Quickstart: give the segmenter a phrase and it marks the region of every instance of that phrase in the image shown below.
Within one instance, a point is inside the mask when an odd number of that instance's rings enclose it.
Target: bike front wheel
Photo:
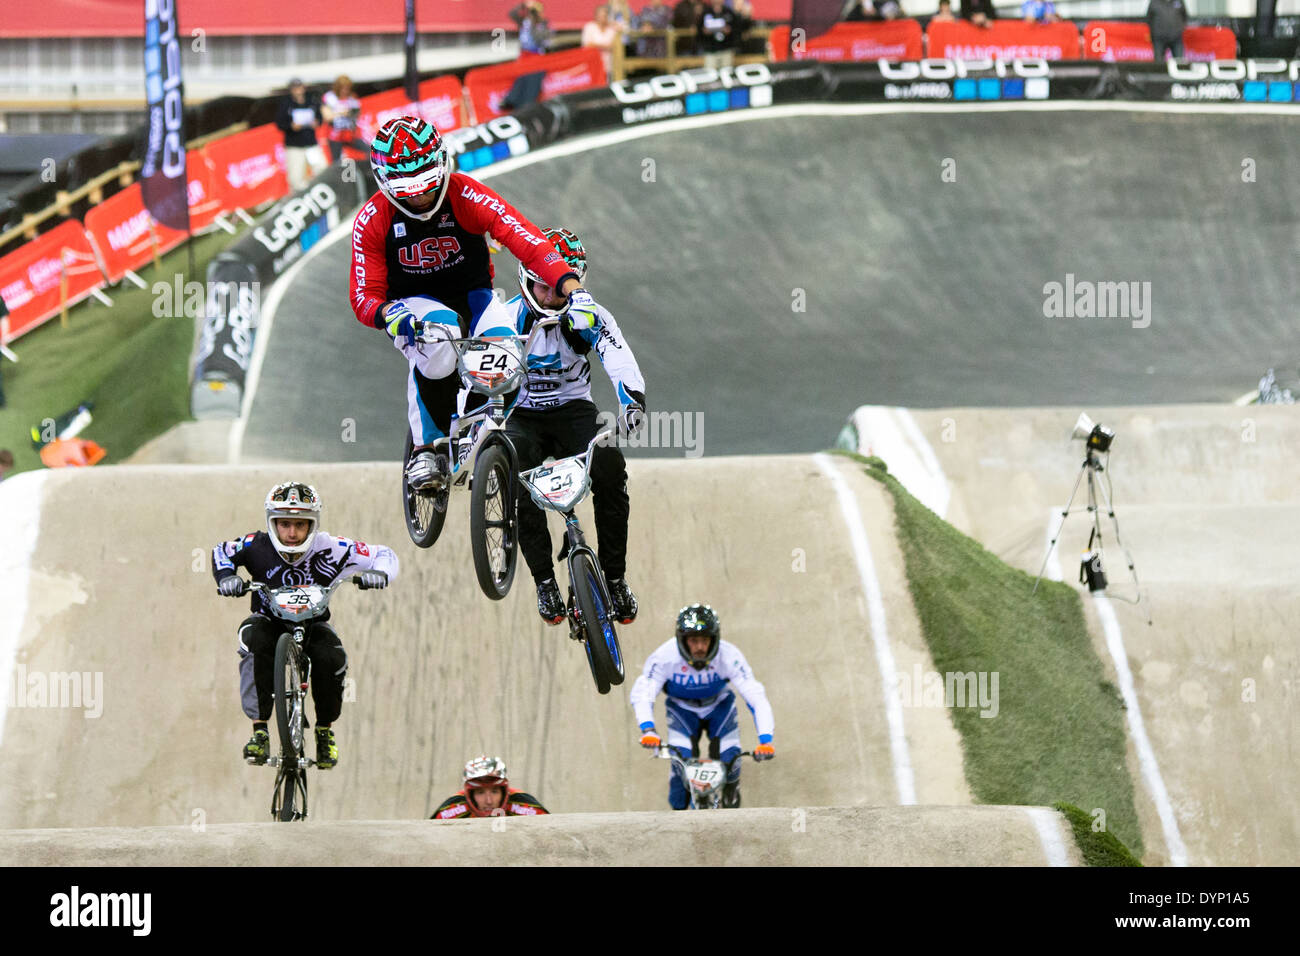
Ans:
[[[276,644],[274,671],[274,695],[276,718],[280,744],[280,774],[283,779],[276,782],[279,794],[278,819],[288,822],[297,818],[294,805],[300,789],[305,811],[305,781],[298,783],[299,776],[305,772],[304,749],[304,696],[302,692],[302,672],[296,647],[291,634],[283,633]]]
[[[401,486],[403,510],[408,532],[414,544],[422,548],[430,548],[439,537],[445,520],[450,490],[446,487],[436,492],[420,491],[410,487],[407,474],[414,448],[412,436],[408,428],[402,464],[402,475]]]
[[[493,444],[482,450],[475,461],[470,507],[470,524],[471,546],[477,579],[483,594],[494,600],[501,600],[509,593],[517,565],[518,550],[516,537],[514,479],[508,454],[500,444]]]
[[[606,588],[590,554],[584,551],[574,556],[572,566],[573,586],[585,642],[591,657],[593,676],[598,675],[597,686],[601,693],[606,693],[608,688],[601,689],[602,679],[606,685],[620,685],[625,677],[623,660]]]

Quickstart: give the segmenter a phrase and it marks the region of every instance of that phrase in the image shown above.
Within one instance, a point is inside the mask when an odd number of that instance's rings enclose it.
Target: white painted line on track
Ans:
[[[1064,818],[1058,811],[1041,807],[1024,807],[1024,811],[1030,818],[1036,830],[1043,848],[1044,856],[1048,866],[1057,867],[1066,867],[1070,865],[1063,833]]]
[[[942,519],[946,516],[951,497],[951,490],[933,449],[907,409],[882,406],[861,406],[854,411],[851,419],[859,438],[859,453],[878,457],[884,460],[889,470],[910,493]]]
[[[44,484],[50,473],[47,469],[19,474],[0,483],[0,540],[5,544],[0,550],[0,744],[3,740],[5,719],[10,700],[17,651],[27,613],[31,574],[31,562],[38,538]],[[21,693],[23,688],[12,688]]]
[[[1105,633],[1107,646],[1118,678],[1126,716],[1143,777],[1155,805],[1172,866],[1188,866],[1187,854],[1165,784],[1160,774],[1155,754],[1146,732],[1119,624],[1112,605],[1103,592],[1093,593],[1094,603]]]
[[[822,452],[812,456],[818,467],[829,479],[834,488],[843,517],[847,526],[860,580],[867,602],[871,634],[881,680],[894,774],[900,805],[916,804],[915,783],[904,727],[902,705],[895,686],[897,668],[889,641],[883,599],[861,513],[855,496],[833,461]]]

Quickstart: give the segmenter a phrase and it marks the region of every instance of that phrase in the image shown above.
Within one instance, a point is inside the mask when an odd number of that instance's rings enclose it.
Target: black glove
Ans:
[[[363,589],[382,589],[387,587],[388,583],[388,577],[386,572],[381,571],[371,570],[369,571],[363,571],[359,576],[358,588]]]
[[[237,574],[231,574],[222,578],[218,583],[218,590],[221,595],[227,597],[239,597],[245,594],[248,586],[246,581]]]

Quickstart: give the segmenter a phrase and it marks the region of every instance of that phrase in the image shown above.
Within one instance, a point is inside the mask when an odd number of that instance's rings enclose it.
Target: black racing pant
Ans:
[[[548,457],[562,458],[585,452],[588,444],[598,431],[597,408],[591,401],[577,400],[544,410],[516,409],[507,421],[506,432],[517,450],[519,467],[523,471],[541,464]],[[594,450],[591,465],[592,494],[600,564],[608,580],[623,578],[626,568],[627,526],[630,508],[626,487],[627,476],[624,457],[617,446],[598,446]],[[520,546],[536,584],[554,575],[545,513],[533,501],[526,487],[518,486],[518,519]]]
[[[244,620],[239,627],[239,645],[241,695],[244,712],[252,720],[267,721],[272,718],[274,700],[274,666],[276,645],[281,634],[291,629],[289,625],[255,613]],[[304,640],[304,650],[311,663],[311,687],[317,725],[330,725],[339,717],[343,702],[344,680],[347,669],[347,655],[335,630],[326,622],[317,622],[308,626]]]

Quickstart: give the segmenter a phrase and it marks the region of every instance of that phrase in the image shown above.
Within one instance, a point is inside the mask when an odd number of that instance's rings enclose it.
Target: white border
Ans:
[[[1093,593],[1094,603],[1105,632],[1107,647],[1115,668],[1125,709],[1125,714],[1143,777],[1157,810],[1172,865],[1182,867],[1188,866],[1187,851],[1181,836],[1166,786],[1161,776],[1155,754],[1146,732],[1119,624],[1112,606],[1103,591]]]
[[[828,477],[834,489],[848,531],[861,584],[868,606],[871,636],[880,673],[895,781],[900,805],[917,804],[914,775],[905,733],[902,704],[895,686],[897,668],[889,639],[882,593],[857,499],[828,455],[818,452],[812,456],[819,469]]]
[[[51,472],[45,469],[18,474],[0,484],[0,572],[0,679],[0,745],[2,741],[17,652],[27,614],[31,574],[31,562],[38,539],[44,486]]]

